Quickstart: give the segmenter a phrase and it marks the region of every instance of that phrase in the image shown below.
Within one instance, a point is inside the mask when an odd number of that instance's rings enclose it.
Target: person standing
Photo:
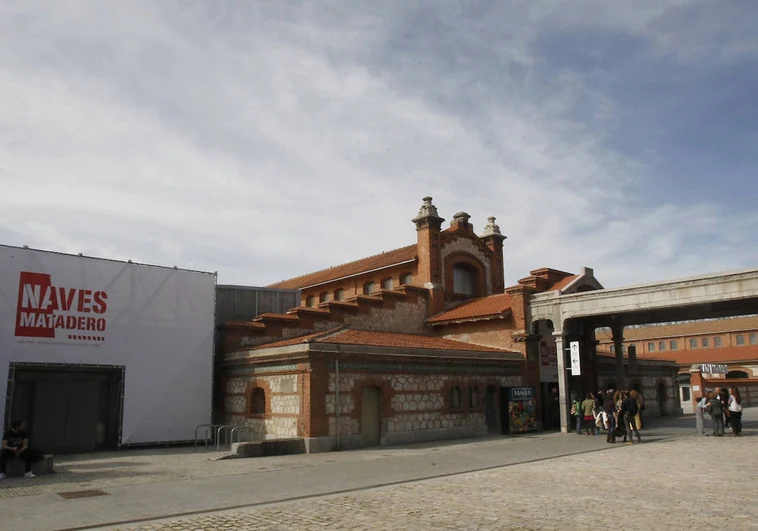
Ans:
[[[571,414],[575,416],[576,429],[576,433],[581,435],[581,429],[583,413],[582,402],[578,394],[574,399],[571,408]]]
[[[728,405],[729,415],[734,436],[740,436],[742,431],[742,413],[741,396],[737,388],[731,388]]]
[[[718,397],[721,402],[723,414],[723,418],[724,430],[730,426],[730,412],[728,407],[730,395],[729,390],[725,388],[721,388],[718,392]]]
[[[41,459],[41,452],[35,449],[29,448],[29,443],[28,434],[26,430],[26,425],[24,421],[14,421],[11,426],[11,429],[4,433],[2,439],[2,448],[0,451],[0,479],[5,479],[7,463],[12,458],[19,458],[24,462],[25,468],[25,478],[31,478],[36,477],[31,470],[33,464]]]
[[[708,410],[712,420],[713,426],[713,435],[719,437],[724,435],[724,413],[722,403],[718,394],[712,392],[708,394]]]
[[[638,413],[638,403],[637,398],[630,393],[622,402],[621,413],[622,413],[626,432],[624,436],[624,442],[627,442],[628,437],[628,444],[633,444],[632,431],[636,435],[638,444],[641,443],[641,437],[638,430],[636,420],[636,416]]]
[[[703,395],[696,405],[695,409],[696,419],[696,424],[697,432],[699,436],[704,436],[704,413],[708,405],[708,401],[707,396]]]
[[[595,406],[594,393],[589,393],[581,405],[583,414],[583,423],[585,426],[585,431],[587,435],[595,435],[595,417],[594,412]]]
[[[603,405],[603,412],[605,413],[607,420],[607,434],[606,441],[609,443],[615,443],[616,415],[616,406],[613,397],[612,391],[608,391]]]

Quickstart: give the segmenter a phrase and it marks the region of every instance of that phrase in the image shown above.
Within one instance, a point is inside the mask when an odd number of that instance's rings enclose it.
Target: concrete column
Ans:
[[[623,343],[624,339],[623,334],[624,325],[619,322],[614,324],[611,328],[612,329],[616,366],[616,376],[617,382],[616,384],[619,389],[625,389],[624,359],[623,358]]]
[[[570,433],[569,418],[569,389],[568,374],[566,368],[566,357],[564,347],[563,331],[554,331],[553,335],[555,339],[557,353],[559,394],[560,415],[561,433]]]

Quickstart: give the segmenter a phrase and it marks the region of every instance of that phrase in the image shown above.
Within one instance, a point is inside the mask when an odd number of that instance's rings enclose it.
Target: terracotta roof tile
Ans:
[[[572,275],[562,279],[555,283],[549,288],[545,291],[555,291],[564,289],[568,285],[579,277],[579,275]]]
[[[730,347],[722,348],[700,349],[685,351],[676,351],[660,352],[650,355],[647,353],[638,353],[638,359],[648,359],[648,356],[667,359],[674,361],[680,365],[687,365],[703,363],[745,362],[758,360],[758,347],[754,346],[744,346],[740,347]]]
[[[691,322],[629,328],[624,328],[624,338],[628,341],[633,341],[651,339],[673,338],[694,335],[724,333],[738,331],[758,330],[758,316],[748,316],[727,319],[705,320]],[[610,330],[604,329],[596,331],[596,338],[601,341],[608,341],[612,338]]]
[[[426,321],[431,324],[438,324],[456,321],[469,320],[490,317],[505,315],[510,310],[511,304],[510,296],[506,293],[502,293],[473,300],[462,304],[452,309],[432,317]]]
[[[416,259],[417,255],[417,244],[408,246],[333,267],[269,285],[267,288],[290,289],[299,289],[336,280],[342,278]]]
[[[388,347],[420,349],[447,350],[475,352],[486,352],[519,354],[519,353],[502,349],[441,338],[428,336],[382,332],[367,331],[347,329],[333,329],[331,330],[257,346],[254,350],[287,346],[312,342],[319,343],[347,345]]]

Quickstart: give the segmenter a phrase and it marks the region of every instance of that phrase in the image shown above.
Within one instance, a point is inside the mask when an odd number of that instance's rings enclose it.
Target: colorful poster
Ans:
[[[511,434],[532,432],[537,430],[537,417],[536,388],[527,387],[525,388],[510,388],[508,405],[509,415],[509,425]]]

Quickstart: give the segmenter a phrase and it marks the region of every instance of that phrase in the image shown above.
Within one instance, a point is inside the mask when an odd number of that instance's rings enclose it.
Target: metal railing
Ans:
[[[235,432],[238,436],[237,442],[240,442],[239,438],[239,434],[244,431],[252,433],[253,431],[252,426],[235,426],[230,433],[230,444],[233,445],[235,441],[234,438]]]
[[[214,424],[200,424],[195,428],[194,447],[196,452],[199,440],[198,431],[202,429],[206,429],[203,437],[204,445],[204,450],[207,451],[209,441],[215,442],[216,451],[220,451],[222,435],[223,434],[224,446],[233,444],[235,440],[234,436],[237,435],[237,442],[240,442],[239,437],[240,433],[245,432],[253,432],[252,426],[240,425]],[[213,436],[215,431],[215,439]]]

